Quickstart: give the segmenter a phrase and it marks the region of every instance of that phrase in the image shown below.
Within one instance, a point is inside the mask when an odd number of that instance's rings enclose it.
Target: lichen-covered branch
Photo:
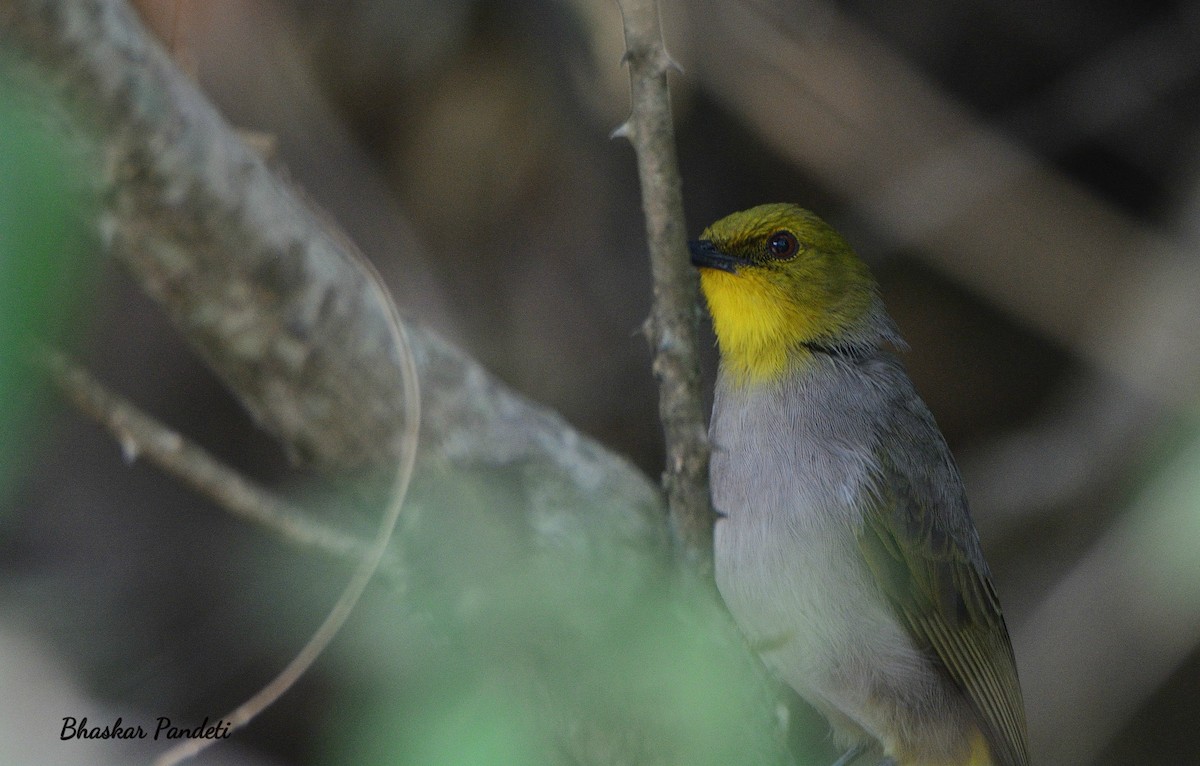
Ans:
[[[621,0],[620,5],[624,22],[627,60],[631,83],[631,117],[617,132],[629,138],[637,155],[653,280],[653,309],[646,326],[654,355],[653,368],[660,385],[659,407],[665,434],[667,457],[664,479],[671,517],[686,554],[703,570],[710,570],[713,516],[708,486],[708,446],[699,388],[696,299],[699,281],[686,255],[681,183],[676,156],[667,77],[673,65],[665,49],[656,0]]]

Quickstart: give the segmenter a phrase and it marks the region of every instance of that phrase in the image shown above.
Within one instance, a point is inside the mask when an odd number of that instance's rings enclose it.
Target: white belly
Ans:
[[[765,497],[755,505],[717,507],[728,516],[717,523],[715,533],[716,578],[721,595],[751,643],[771,670],[831,719],[835,726],[852,722],[854,727],[879,737],[884,723],[871,719],[880,699],[895,698],[899,690],[915,691],[937,681],[927,661],[919,654],[860,557],[854,530],[855,515],[844,507],[834,508],[846,486],[817,498],[810,493],[821,490],[817,482],[796,486],[793,479],[788,507],[778,507],[782,497]],[[714,475],[714,486],[718,488],[731,477]]]

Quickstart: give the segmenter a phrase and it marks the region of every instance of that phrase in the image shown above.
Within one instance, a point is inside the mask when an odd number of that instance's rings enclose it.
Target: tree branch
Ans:
[[[659,382],[659,407],[665,435],[667,458],[664,480],[672,522],[685,552],[703,571],[711,571],[713,514],[708,485],[709,450],[699,388],[696,297],[699,279],[690,265],[685,248],[685,231],[680,177],[677,164],[667,74],[675,66],[665,50],[656,0],[623,0],[619,3],[623,17],[631,88],[631,117],[616,133],[628,137],[637,155],[652,272],[654,303],[646,328],[654,354],[653,370]]]
[[[64,102],[79,106],[81,143],[92,158],[103,204],[96,224],[107,246],[262,426],[278,437],[294,457],[326,472],[343,474],[384,469],[398,458],[403,417],[397,353],[391,341],[385,307],[379,305],[349,243],[250,150],[145,31],[127,4],[97,0],[21,0],[0,4],[0,44],[23,55],[20,63],[57,86]],[[500,468],[510,477],[512,488],[496,500],[499,510],[560,523],[530,525],[531,535],[563,527],[646,550],[661,550],[665,541],[659,492],[634,466],[572,430],[559,416],[510,392],[470,358],[425,329],[408,326],[423,393],[420,460],[465,482],[485,482]],[[562,545],[560,537],[546,534],[540,542]]]
[[[145,458],[167,473],[179,479],[234,515],[263,527],[289,543],[317,550],[355,564],[367,553],[367,543],[309,518],[305,511],[281,499],[222,462],[202,447],[168,427],[101,383],[88,371],[59,351],[48,351],[39,359],[49,372],[53,382],[74,407],[106,428],[118,442],[128,459]],[[402,580],[400,562],[390,555],[381,567],[394,581]]]

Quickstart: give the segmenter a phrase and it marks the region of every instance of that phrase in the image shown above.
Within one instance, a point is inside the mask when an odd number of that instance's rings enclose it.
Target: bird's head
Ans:
[[[878,298],[876,284],[865,265],[838,233],[815,215],[793,204],[766,204],[722,218],[705,229],[700,239],[689,243],[692,263],[700,269],[701,286],[712,316],[725,370],[738,382],[748,384],[776,380],[795,365],[804,363],[818,349],[851,349],[899,339]]]

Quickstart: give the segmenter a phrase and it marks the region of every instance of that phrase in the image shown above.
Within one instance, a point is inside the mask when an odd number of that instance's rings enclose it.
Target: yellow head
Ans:
[[[700,268],[701,286],[711,313],[725,371],[740,385],[773,381],[812,356],[815,349],[848,349],[899,340],[878,299],[876,284],[868,270],[841,236],[815,215],[795,205],[779,203],[764,205],[729,215],[706,228],[700,240],[689,243],[693,264]]]

